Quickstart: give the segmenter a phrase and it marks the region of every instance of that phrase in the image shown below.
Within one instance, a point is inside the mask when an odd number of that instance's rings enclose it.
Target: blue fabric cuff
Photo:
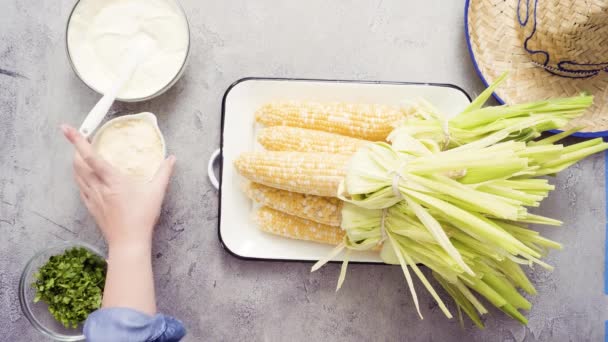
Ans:
[[[174,318],[160,314],[152,316],[146,314],[129,308],[105,308],[96,311],[89,315],[84,326],[84,334],[87,340],[91,342],[104,342],[109,341],[124,342],[176,342],[181,340],[185,336],[186,332],[182,322]]]

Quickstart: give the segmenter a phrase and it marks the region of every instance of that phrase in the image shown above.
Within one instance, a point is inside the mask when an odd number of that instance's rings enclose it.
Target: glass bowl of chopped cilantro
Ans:
[[[23,313],[37,330],[56,341],[83,341],[82,325],[89,314],[102,306],[101,302],[107,267],[103,253],[93,246],[80,242],[66,242],[43,250],[34,255],[26,265],[20,279],[19,290],[19,298]]]

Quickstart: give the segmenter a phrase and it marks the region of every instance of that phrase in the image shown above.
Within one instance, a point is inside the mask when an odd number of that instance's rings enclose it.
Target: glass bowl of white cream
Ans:
[[[161,95],[177,82],[184,72],[190,52],[190,35],[189,24],[184,10],[177,0],[77,0],[69,18],[66,31],[66,45],[68,57],[73,70],[88,87],[101,94],[109,90],[119,77],[127,52],[136,44],[137,40],[149,38],[154,41],[153,46],[137,67],[131,78],[119,92],[117,100],[125,102],[136,102],[148,100]]]

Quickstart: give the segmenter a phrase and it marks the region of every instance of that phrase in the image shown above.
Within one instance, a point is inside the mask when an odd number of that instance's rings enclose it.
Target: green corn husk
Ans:
[[[446,129],[444,120],[428,104],[422,107],[419,119],[408,120],[407,125],[396,129],[388,138],[393,144],[375,143],[361,148],[352,158],[338,195],[345,203],[342,210],[342,227],[346,233],[344,242],[313,266],[313,271],[346,250],[338,282],[338,290],[345,279],[350,250],[369,250],[382,246],[380,255],[387,264],[400,265],[413,298],[418,313],[422,318],[410,268],[450,319],[452,314],[418,266],[423,265],[431,269],[434,277],[454,300],[460,316],[463,311],[478,327],[484,327],[479,316],[487,312],[477,295],[523,324],[528,322],[520,310],[529,310],[532,304],[519,293],[536,294],[536,290],[522,270],[522,266],[537,264],[551,271],[552,267],[541,260],[549,249],[562,249],[561,245],[528,228],[527,223],[560,226],[561,221],[529,213],[527,207],[538,207],[554,188],[547,180],[536,177],[556,174],[589,155],[608,149],[608,144],[597,138],[565,147],[557,142],[576,131],[571,130],[540,140],[534,141],[544,130],[562,128],[591,104],[592,97],[587,95],[520,105],[481,108],[502,77],[459,115],[449,121]]]
[[[403,121],[402,128],[413,137],[420,140],[433,140],[439,143],[443,149],[449,149],[477,141],[500,131],[506,135],[500,140],[530,141],[539,137],[542,132],[550,130],[560,129],[566,126],[569,121],[582,115],[592,104],[593,96],[585,93],[575,97],[554,99],[522,104],[507,106],[482,107],[491,96],[494,91],[507,77],[507,73],[504,73],[466,108],[459,114],[452,118],[448,119],[425,101],[414,102],[412,110],[416,115]],[[571,130],[567,135],[579,130]]]
[[[484,326],[479,316],[479,311],[456,285],[448,282],[443,278],[435,272],[433,272],[433,276],[437,281],[444,289],[451,296],[455,302],[459,310],[462,309],[474,323],[478,327],[483,330]],[[463,324],[462,316],[460,317],[461,326]]]
[[[516,309],[529,309],[531,304],[516,291],[518,286],[529,292],[535,292],[529,281],[518,265],[507,258],[507,253],[497,248],[479,248],[478,242],[446,224],[442,224],[456,248],[462,253],[464,259],[478,274],[471,276],[461,269],[439,245],[435,243],[432,236],[418,219],[407,212],[405,201],[385,210],[362,209],[350,203],[346,203],[343,210],[347,241],[354,241],[355,249],[365,245],[369,248],[377,247],[382,240],[382,224],[389,240],[382,248],[381,256],[386,263],[401,265],[411,291],[415,293],[408,268],[411,267],[437,302],[448,318],[451,314],[432,286],[420,271],[416,264],[422,264],[432,269],[435,277],[440,276],[443,281],[459,288],[459,293],[466,293],[467,302],[462,298],[457,299],[459,306],[470,316],[470,307],[478,308],[476,315],[487,312],[467,288],[477,292],[491,303],[520,321],[525,323],[525,319]],[[537,235],[522,227],[511,225],[513,229],[521,230],[523,242],[538,241]],[[560,245],[545,238],[549,249]],[[345,268],[342,268],[340,279],[344,279]],[[471,317],[475,321],[475,316]]]

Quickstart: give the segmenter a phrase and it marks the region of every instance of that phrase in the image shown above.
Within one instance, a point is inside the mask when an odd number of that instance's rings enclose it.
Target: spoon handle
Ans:
[[[115,87],[115,88],[107,92],[104,95],[91,110],[80,127],[79,130],[81,134],[85,137],[89,137],[95,130],[99,125],[104,118],[107,113],[115,100],[117,94],[120,89],[119,87]]]
[[[88,137],[94,132],[106,115],[122,88],[132,77],[135,70],[153,47],[154,41],[144,36],[139,40],[135,44],[126,54],[125,60],[119,73],[120,76],[112,88],[104,94],[104,95],[91,110],[78,130],[83,136]]]

